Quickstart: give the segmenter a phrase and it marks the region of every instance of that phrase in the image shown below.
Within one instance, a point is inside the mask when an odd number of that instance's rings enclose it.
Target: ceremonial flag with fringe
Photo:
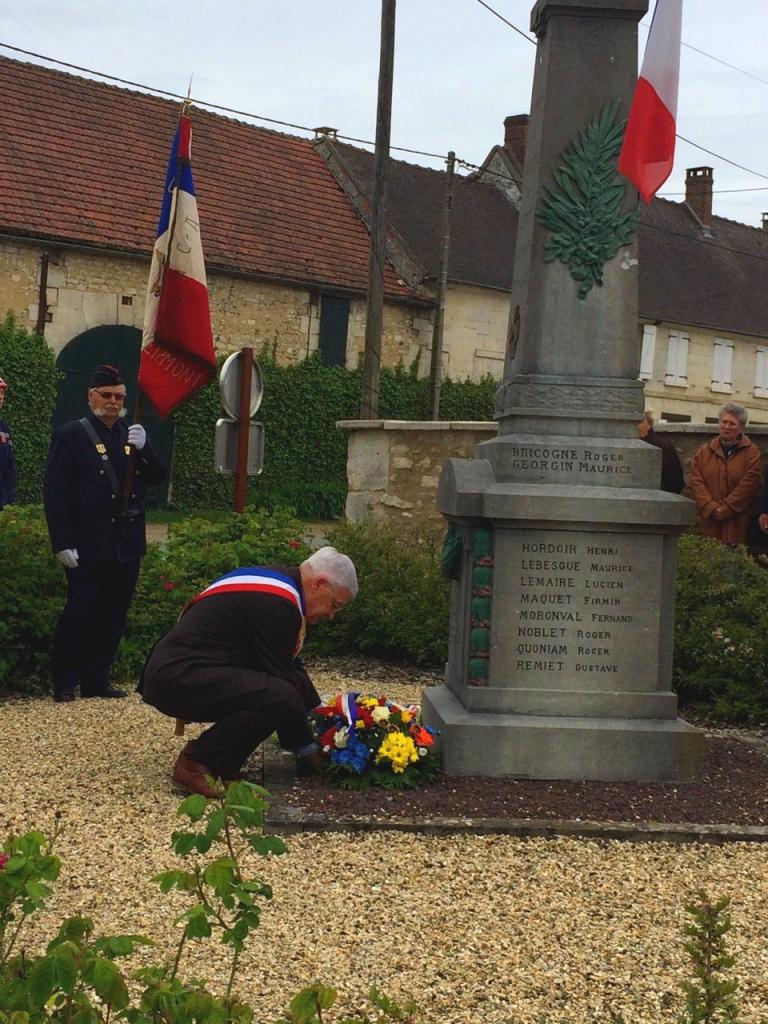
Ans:
[[[213,379],[216,371],[216,359],[211,327],[208,293],[195,190],[191,165],[191,122],[187,113],[182,113],[174,139],[167,170],[163,200],[149,278],[138,380],[139,387],[161,417],[165,417],[176,407]]]
[[[634,184],[644,202],[648,203],[671,174],[674,160],[681,37],[682,0],[657,0],[639,79],[636,86],[617,169]]]

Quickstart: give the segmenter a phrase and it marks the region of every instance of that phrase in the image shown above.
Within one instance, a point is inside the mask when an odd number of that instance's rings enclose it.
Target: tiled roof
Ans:
[[[716,216],[712,218],[712,237],[705,237],[699,224],[685,204],[658,199],[642,207],[639,231],[639,312],[642,318],[768,338],[768,232]],[[471,178],[456,181],[448,278],[501,289],[511,289],[518,212],[494,185]],[[388,199],[388,219],[433,278],[438,272],[445,173],[392,159]],[[373,178],[373,154],[355,147],[333,143],[366,192],[370,190]]]
[[[180,104],[37,66],[0,57],[0,104],[2,123],[0,142],[0,233],[149,254],[154,239],[169,150]],[[207,267],[280,280],[364,292],[367,286],[369,238],[367,231],[311,142],[194,109],[192,156]],[[385,274],[385,292],[389,297],[414,298],[388,264]]]
[[[496,187],[484,182],[455,176],[448,275],[449,279],[493,288],[510,289],[518,218],[515,210]],[[425,267],[429,277],[435,278],[439,272],[446,173],[392,158],[390,162],[387,201],[387,219]],[[335,147],[367,193],[371,194],[374,170],[373,153],[345,144],[335,143]]]
[[[685,204],[657,199],[644,208],[639,233],[639,312],[643,318],[701,327],[735,333],[768,337],[768,232],[716,216],[712,218],[711,237],[703,237],[702,229]]]

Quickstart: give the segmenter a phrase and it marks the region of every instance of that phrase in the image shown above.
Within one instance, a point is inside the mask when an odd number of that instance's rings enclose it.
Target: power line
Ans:
[[[749,168],[706,148],[695,143],[677,133],[676,138],[722,161],[763,179],[768,180],[768,175]]]
[[[147,92],[185,101],[189,99],[194,105],[260,121],[313,134],[314,128],[280,120],[263,115],[237,109],[199,99],[130,80],[30,51],[0,41],[0,47],[28,56],[77,71],[100,77],[119,84],[141,89]],[[398,146],[393,146],[389,148],[407,153],[445,160],[447,154],[439,154]],[[371,141],[339,134],[337,138],[370,146],[376,145]]]
[[[520,29],[494,9],[484,0],[477,0],[478,3],[503,22],[526,40],[534,45],[537,45],[536,40],[532,39],[529,34]]]
[[[756,186],[758,187],[745,188],[723,189],[712,189],[713,194],[739,193],[763,191],[768,191],[768,186]],[[681,192],[669,192],[657,193],[658,197],[680,196],[688,194],[683,191]]]

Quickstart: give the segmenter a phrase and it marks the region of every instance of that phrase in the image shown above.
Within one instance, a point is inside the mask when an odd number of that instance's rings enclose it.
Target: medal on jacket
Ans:
[[[95,447],[98,453],[103,456],[107,453],[106,445],[102,443],[97,443]]]

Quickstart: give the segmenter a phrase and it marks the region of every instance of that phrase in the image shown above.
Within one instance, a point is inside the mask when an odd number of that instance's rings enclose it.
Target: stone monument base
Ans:
[[[439,732],[438,742],[446,774],[536,779],[660,782],[692,782],[704,748],[704,736],[681,719],[623,719],[468,712],[446,685],[425,689],[422,702],[423,723]]]

